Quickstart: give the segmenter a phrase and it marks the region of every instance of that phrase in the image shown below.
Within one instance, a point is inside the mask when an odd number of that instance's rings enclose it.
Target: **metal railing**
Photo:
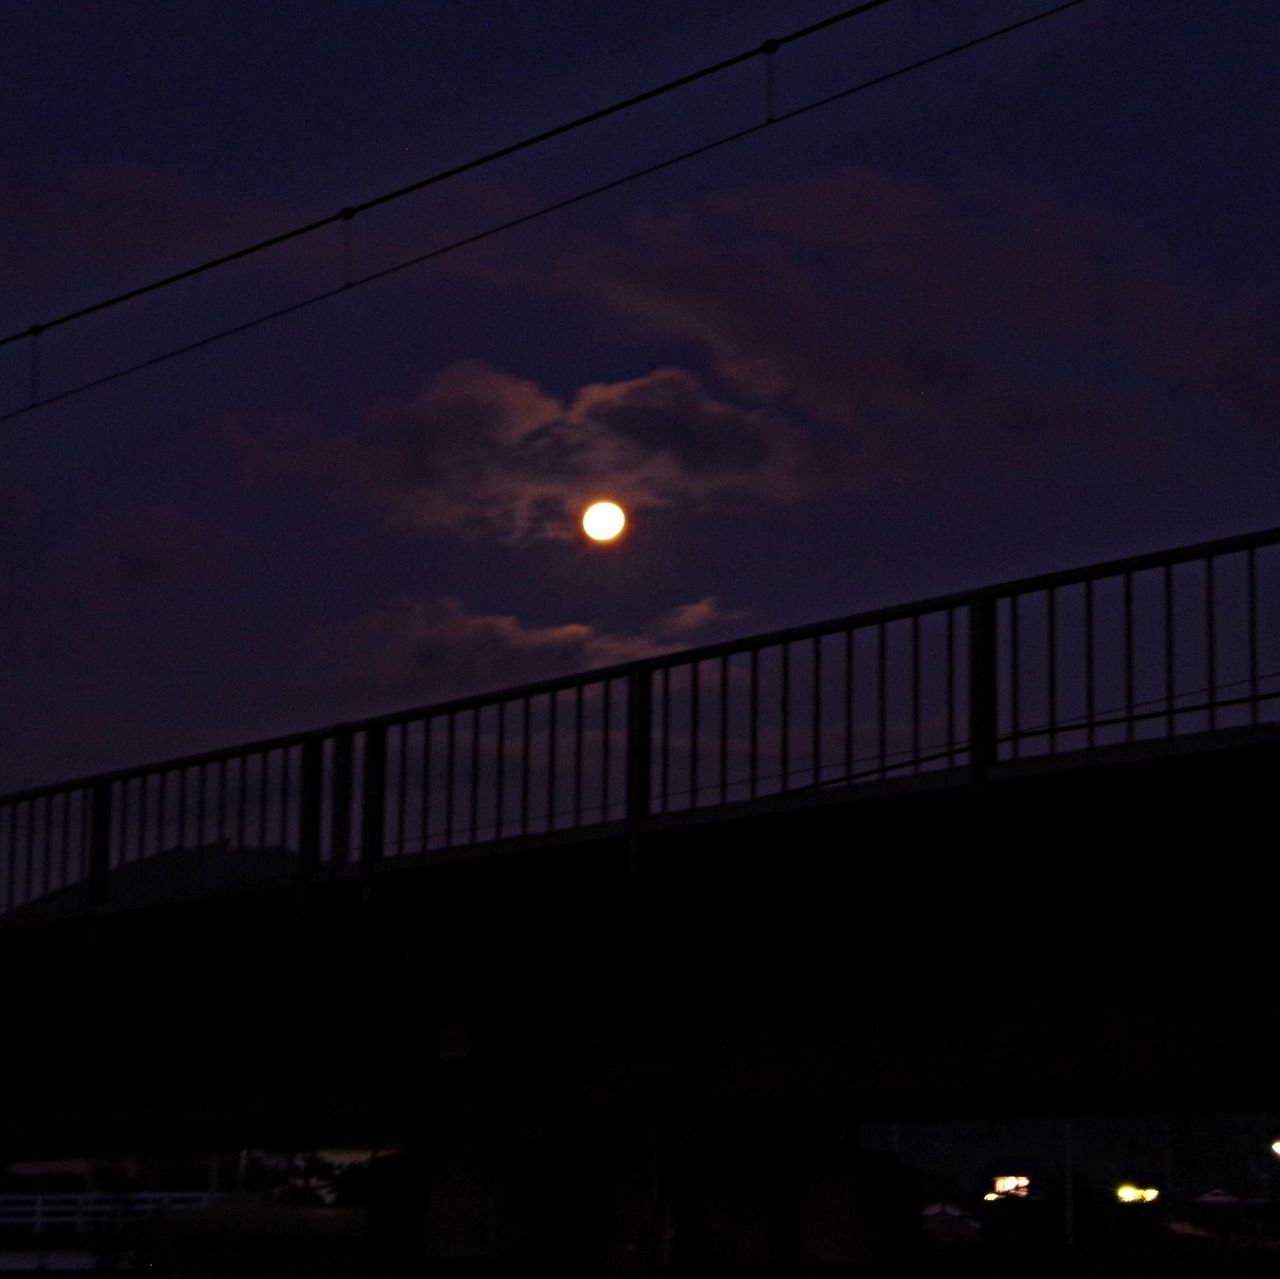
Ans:
[[[135,893],[189,893],[271,876],[315,876],[393,858],[435,854],[490,842],[638,825],[652,818],[949,769],[986,770],[1006,760],[1276,721],[1280,684],[1280,528],[1027,579],[280,738],[26,791],[0,799],[0,912],[60,892],[85,908]]]
[[[83,1234],[118,1231],[129,1225],[173,1211],[206,1207],[212,1200],[212,1195],[200,1192],[137,1192],[121,1194],[74,1192],[38,1194],[0,1194],[0,1235]]]

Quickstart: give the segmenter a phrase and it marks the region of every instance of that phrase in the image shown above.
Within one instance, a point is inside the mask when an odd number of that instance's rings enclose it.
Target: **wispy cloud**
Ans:
[[[432,702],[637,660],[691,644],[725,637],[746,616],[709,597],[681,605],[634,630],[622,631],[584,622],[532,623],[512,614],[476,612],[457,599],[401,595],[351,622],[328,625],[315,633],[299,659],[306,672],[299,695],[314,705],[317,687],[325,688],[332,714],[340,716]]]
[[[660,368],[632,380],[588,384],[563,401],[531,382],[474,361],[454,365],[426,382],[414,397],[375,404],[356,428],[339,432],[299,419],[241,417],[221,422],[216,429],[238,454],[250,479],[300,478],[358,498],[400,528],[493,534],[510,540],[572,536],[578,512],[592,500],[606,495],[637,511],[696,498],[704,502],[781,502],[852,486],[856,470],[853,457],[833,449],[775,412],[739,406],[711,395],[693,373],[677,368]]]

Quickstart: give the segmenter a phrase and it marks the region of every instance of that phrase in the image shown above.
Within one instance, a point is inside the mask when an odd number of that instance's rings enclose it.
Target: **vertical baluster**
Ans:
[[[881,779],[887,775],[887,700],[888,696],[886,623],[880,622],[877,627],[877,670],[878,692],[877,751],[877,774]]]
[[[139,791],[139,807],[138,822],[135,843],[136,852],[135,859],[142,860],[147,856],[147,843],[146,839],[149,810],[149,796],[151,776],[143,773],[138,779]]]
[[[600,799],[600,821],[605,822],[610,820],[611,749],[613,680],[606,680],[602,687],[602,761]]]
[[[39,852],[37,844],[37,832],[39,824],[39,799],[31,799],[26,802],[27,821],[26,832],[27,855],[26,860],[26,901],[32,901],[38,895],[39,871]]]
[[[956,683],[955,624],[955,607],[949,607],[946,611],[946,635],[945,639],[946,651],[945,663],[946,669],[946,710],[947,766],[954,766],[957,752],[956,723]]]
[[[529,828],[531,721],[531,707],[530,698],[526,696],[523,699],[521,771],[521,795],[520,828],[522,835],[527,835]]]
[[[1010,693],[1011,715],[1011,752],[1014,759],[1019,758],[1021,745],[1020,696],[1020,604],[1021,596],[1015,595],[1009,598],[1010,618]]]
[[[496,775],[495,774],[494,829],[495,839],[501,839],[503,835],[505,808],[506,740],[506,714],[507,704],[505,700],[498,703],[497,708]]]
[[[17,904],[16,899],[17,825],[16,810],[14,804],[6,804],[0,810],[0,850],[4,855],[5,889],[3,903],[6,909],[11,909]]]
[[[157,849],[163,852],[168,846],[167,824],[168,820],[168,794],[170,774],[170,770],[163,770],[159,775],[157,802]]]
[[[330,782],[331,812],[330,845],[332,863],[336,866],[346,866],[351,858],[354,775],[354,733],[349,727],[335,730],[332,740],[332,769]]]
[[[259,783],[257,811],[258,824],[257,839],[257,846],[263,849],[267,848],[267,819],[269,803],[269,767],[268,752],[264,750],[258,753],[259,769]]]
[[[385,841],[386,801],[386,760],[388,731],[385,725],[377,724],[368,727],[364,732],[361,787],[360,840],[360,855],[362,866],[367,872],[383,857]]]
[[[1211,554],[1204,560],[1205,632],[1206,664],[1209,708],[1209,728],[1214,729],[1217,725],[1216,639],[1216,602],[1214,558]]]
[[[851,626],[844,633],[844,675],[845,695],[844,718],[844,748],[846,775],[846,780],[852,781],[856,772],[855,745],[855,667],[854,663],[855,631]]]
[[[1257,595],[1256,554],[1254,547],[1250,547],[1247,552],[1246,564],[1247,578],[1247,658],[1251,724],[1256,725],[1259,720],[1258,616]]]
[[[119,782],[120,801],[116,807],[117,826],[116,845],[117,853],[116,864],[124,864],[130,860],[128,835],[131,812],[131,779],[126,777]]]
[[[420,814],[420,852],[426,853],[430,847],[431,787],[431,728],[432,722],[430,717],[425,717],[421,720],[423,744]]]
[[[176,847],[182,848],[186,847],[187,833],[187,805],[188,783],[186,768],[180,768],[176,770],[177,784],[177,816]]]
[[[1056,753],[1058,740],[1058,657],[1056,588],[1050,586],[1046,595],[1047,621],[1049,729],[1049,745],[1050,753]]]
[[[700,703],[699,664],[695,660],[690,666],[690,734],[688,783],[689,791],[689,807],[696,807],[698,803],[700,736]]]
[[[107,901],[111,868],[111,846],[112,812],[115,798],[111,781],[93,783],[90,800],[90,815],[87,824],[87,877],[89,881],[89,897],[92,904],[99,905]]]
[[[754,799],[758,792],[758,735],[759,665],[758,649],[752,647],[750,655],[749,715],[749,797]]]
[[[446,719],[445,768],[444,823],[444,847],[450,847],[454,844],[453,833],[454,828],[453,815],[455,780],[456,712],[449,711]]]
[[[670,736],[669,732],[670,718],[670,668],[665,666],[662,668],[661,683],[662,725],[660,755],[660,811],[668,812]]]
[[[70,790],[64,790],[61,795],[62,807],[61,819],[60,860],[61,867],[60,876],[60,883],[63,888],[71,883],[69,866],[71,841],[70,837],[71,821],[71,794]]]
[[[1085,584],[1085,656],[1087,739],[1087,747],[1092,748],[1096,742],[1095,673],[1094,579],[1088,579]]]
[[[718,741],[718,766],[719,780],[718,791],[719,805],[727,804],[729,695],[729,659],[727,654],[722,654],[719,660],[719,708]]]
[[[299,806],[299,827],[298,834],[300,869],[304,876],[314,874],[320,866],[322,843],[323,770],[324,763],[323,744],[319,736],[308,736],[302,740],[300,755]]]
[[[480,753],[480,708],[477,704],[472,710],[471,724],[472,734],[472,742],[470,764],[469,824],[469,842],[473,844],[477,842],[478,834]]]
[[[286,849],[290,847],[291,788],[291,759],[294,751],[287,745],[280,751],[281,773],[280,825],[280,846]]]
[[[206,826],[206,768],[204,763],[196,764],[197,788],[196,847],[201,847],[204,842]]]
[[[912,772],[914,776],[920,772],[921,696],[920,616],[914,613],[911,619],[911,730]]]
[[[217,806],[216,839],[220,843],[226,839],[227,795],[226,783],[227,773],[227,759],[223,757],[218,760],[217,771]]]
[[[248,757],[245,753],[241,753],[237,758],[236,840],[237,848],[244,848],[246,841]]]
[[[397,793],[396,816],[396,855],[402,855],[405,851],[408,780],[408,723],[402,720],[397,727]]]
[[[53,888],[53,828],[54,824],[53,813],[54,796],[48,793],[44,798],[44,808],[43,833],[41,856],[42,871],[41,882],[41,894],[48,893]]]
[[[26,820],[26,901],[32,901],[37,894],[38,870],[37,830],[38,822],[38,799],[30,799],[25,802]]]
[[[781,646],[781,675],[780,679],[781,705],[780,745],[781,753],[781,790],[789,790],[790,771],[790,642],[784,642]]]
[[[1165,683],[1166,723],[1167,732],[1172,736],[1175,731],[1175,672],[1173,612],[1174,604],[1173,574],[1171,565],[1165,565],[1163,570]]]
[[[1126,741],[1133,742],[1135,735],[1135,662],[1133,573],[1126,573],[1123,580],[1124,634],[1124,666],[1126,725]]]
[[[648,667],[632,670],[628,677],[627,688],[627,739],[625,784],[626,788],[625,815],[628,822],[634,829],[650,813],[652,784],[651,775],[653,742],[652,721],[652,671]]]
[[[573,817],[573,824],[575,828],[581,825],[582,809],[583,749],[583,702],[584,696],[583,687],[580,682],[575,688],[574,706]]]
[[[976,597],[969,605],[968,665],[968,718],[971,766],[979,778],[998,758],[998,693],[997,600],[986,597]]]
[[[822,781],[822,761],[821,738],[822,727],[821,710],[821,635],[813,637],[812,670],[812,725],[811,742],[812,784],[817,787]]]
[[[557,751],[558,723],[557,690],[552,690],[548,695],[548,766],[546,792],[546,828],[549,832],[555,828],[557,783]]]

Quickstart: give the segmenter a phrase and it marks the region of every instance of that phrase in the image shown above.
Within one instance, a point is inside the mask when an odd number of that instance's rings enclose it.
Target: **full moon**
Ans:
[[[595,541],[611,541],[621,533],[626,523],[626,516],[621,507],[612,501],[599,501],[592,504],[584,511],[581,522],[583,530],[589,538]]]

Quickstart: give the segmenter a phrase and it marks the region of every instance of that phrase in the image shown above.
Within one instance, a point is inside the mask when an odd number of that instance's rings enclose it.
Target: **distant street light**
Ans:
[[[1273,1153],[1279,1157],[1280,1157],[1280,1140],[1272,1141],[1270,1148]]]
[[[1119,1201],[1123,1203],[1152,1203],[1159,1197],[1159,1189],[1150,1187],[1143,1189],[1128,1183],[1117,1188],[1116,1195]]]

